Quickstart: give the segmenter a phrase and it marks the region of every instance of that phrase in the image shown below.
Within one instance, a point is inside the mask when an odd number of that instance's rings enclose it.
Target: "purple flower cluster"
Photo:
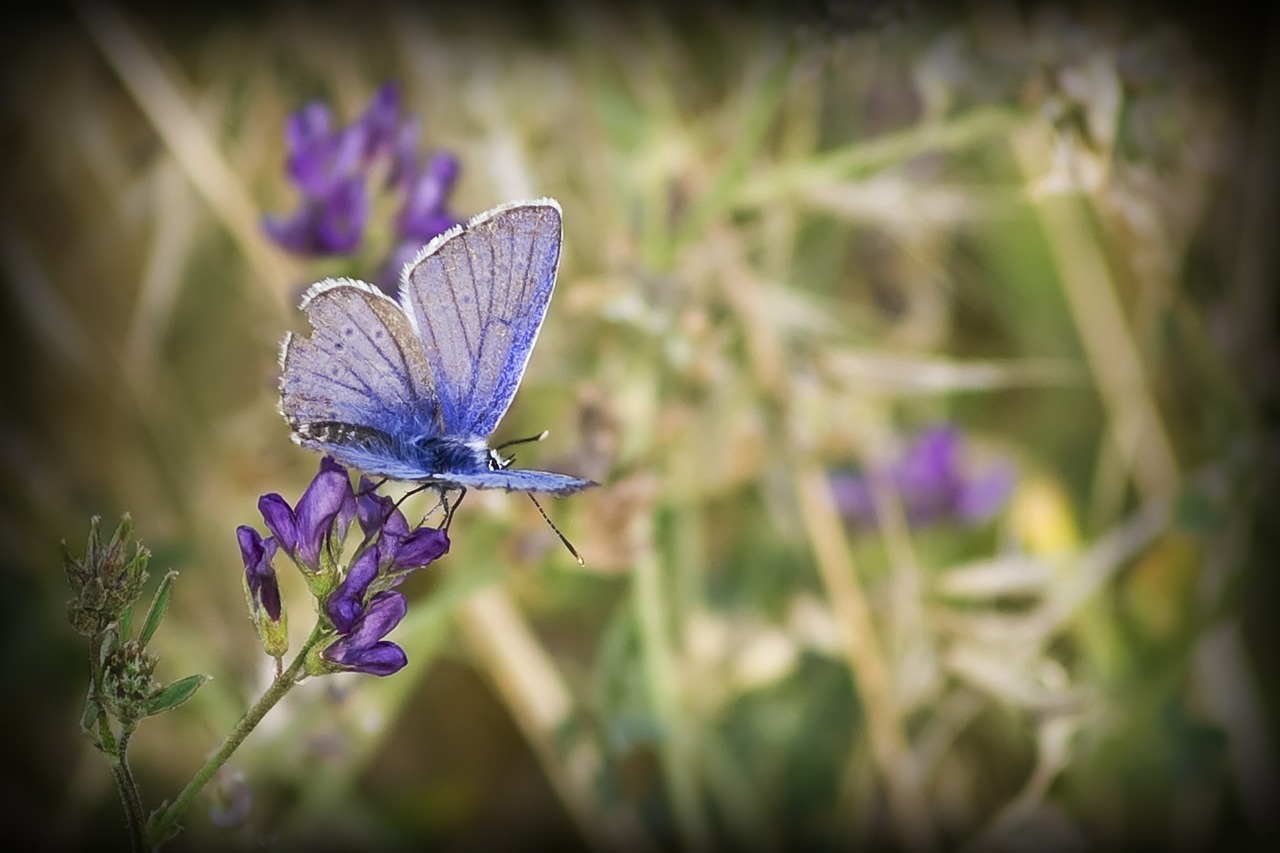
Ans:
[[[459,164],[453,155],[441,151],[421,160],[416,152],[420,133],[420,121],[402,113],[399,90],[393,83],[383,84],[364,113],[351,124],[339,127],[327,103],[313,101],[288,118],[285,129],[288,153],[285,171],[303,195],[301,206],[291,217],[265,216],[262,224],[267,234],[283,248],[300,255],[350,254],[360,248],[371,210],[368,185],[374,168],[386,163],[385,189],[400,195],[400,209],[394,223],[395,243],[377,278],[380,285],[390,293],[397,288],[402,267],[431,239],[459,222],[447,209],[448,197],[458,176]]]
[[[836,471],[830,477],[837,508],[843,516],[870,526],[877,525],[877,514],[872,494],[873,484],[897,493],[910,525],[921,526],[948,519],[967,524],[979,524],[993,517],[1007,502],[1014,484],[1014,472],[1009,464],[997,464],[977,473],[964,464],[961,433],[953,427],[938,425],[925,430],[898,459],[861,473]]]
[[[374,492],[374,484],[362,476],[358,493],[353,489],[346,469],[326,456],[321,461],[319,471],[294,508],[275,492],[261,497],[258,508],[272,535],[264,540],[253,527],[241,526],[237,531],[245,569],[245,585],[254,617],[269,653],[279,657],[284,650],[268,641],[283,616],[277,577],[271,561],[279,549],[298,565],[333,628],[333,637],[320,653],[326,669],[390,675],[408,663],[402,648],[384,638],[404,617],[408,602],[395,588],[409,575],[444,555],[450,547],[446,532],[423,526],[412,529],[392,499]],[[345,570],[340,565],[347,533],[354,518],[364,537]]]

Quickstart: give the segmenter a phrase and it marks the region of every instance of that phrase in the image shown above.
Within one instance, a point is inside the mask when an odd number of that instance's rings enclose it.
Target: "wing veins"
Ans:
[[[363,307],[371,313],[395,346],[400,358],[400,363],[399,367],[403,368],[404,385],[408,386],[412,385],[410,366],[397,338],[393,331],[387,326],[382,317],[369,303],[365,302]],[[357,328],[373,350],[381,355],[386,366],[394,375],[397,366],[384,350],[362,326],[357,326]],[[399,399],[402,404],[410,404],[402,392]],[[411,387],[407,387],[410,394],[415,390]],[[372,394],[374,389],[366,385]],[[406,390],[401,387],[400,391]]]

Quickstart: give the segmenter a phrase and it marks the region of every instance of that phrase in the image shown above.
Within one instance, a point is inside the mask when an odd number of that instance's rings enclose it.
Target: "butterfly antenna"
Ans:
[[[585,562],[577,550],[559,529],[550,519],[532,493],[526,493],[537,509],[545,521],[559,538],[562,543],[580,566],[585,566]]]
[[[515,445],[540,441],[544,439],[549,435],[549,431],[545,430],[538,435],[507,441],[493,449],[497,450],[501,450]]]

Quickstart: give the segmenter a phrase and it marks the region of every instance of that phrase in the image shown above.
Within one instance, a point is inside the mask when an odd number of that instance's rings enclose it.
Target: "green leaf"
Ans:
[[[155,594],[138,639],[141,645],[145,646],[154,634],[168,606],[174,580],[178,575],[178,571],[170,570],[162,579]]]
[[[152,694],[148,702],[147,708],[144,716],[149,716],[171,710],[188,700],[203,683],[210,680],[211,676],[196,674],[178,680]]]
[[[92,734],[92,730],[101,715],[102,711],[101,707],[93,696],[89,695],[86,699],[80,722],[82,730],[87,734]]]
[[[124,542],[126,542],[133,532],[133,524],[130,512],[124,512],[121,517],[121,521],[114,532],[105,550],[108,552],[113,552],[121,548]],[[97,537],[100,543],[100,532],[94,531],[97,532]],[[94,516],[94,521],[100,521],[99,517]],[[96,529],[97,524],[93,525]]]

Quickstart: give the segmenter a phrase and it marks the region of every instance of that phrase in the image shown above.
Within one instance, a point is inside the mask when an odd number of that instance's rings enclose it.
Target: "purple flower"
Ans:
[[[398,87],[385,82],[360,117],[346,127],[337,127],[332,110],[322,101],[312,101],[285,121],[284,135],[289,151],[284,170],[302,193],[302,204],[289,216],[265,215],[261,227],[280,246],[299,255],[343,255],[357,250],[364,235],[371,206],[367,186],[371,170],[379,160],[388,160],[386,188],[403,194],[396,222],[397,240],[377,279],[391,293],[398,286],[401,269],[431,238],[459,222],[443,208],[458,173],[458,161],[448,154],[436,154],[422,165],[416,160],[421,126],[418,119],[403,114]]]
[[[972,472],[962,463],[962,435],[952,427],[940,424],[923,432],[900,458],[864,473],[838,472],[832,474],[831,481],[837,507],[844,516],[872,526],[877,524],[877,516],[872,493],[872,483],[896,492],[901,501],[909,523],[913,525],[925,525],[946,519],[972,524],[984,522],[1000,510],[1008,499],[1014,483],[1014,472],[1009,464],[1001,463],[980,472]]]
[[[283,248],[300,255],[344,254],[354,251],[360,244],[369,214],[369,208],[364,175],[354,174],[341,181],[326,197],[305,197],[299,210],[292,217],[264,216],[263,226],[268,235]]]
[[[291,508],[278,493],[264,494],[259,501],[259,508],[265,523],[286,553],[308,572],[317,573],[322,570],[321,559],[327,549],[331,556],[343,539],[356,510],[355,499],[347,470],[330,458],[323,457],[318,472],[298,502],[296,508]]]
[[[304,196],[299,210],[290,217],[265,216],[262,224],[268,235],[285,249],[303,255],[344,254],[354,251],[360,244],[368,218],[367,174],[375,160],[394,149],[400,132],[400,102],[398,88],[389,83],[382,86],[362,116],[347,127],[336,128],[331,109],[322,102],[310,102],[287,120],[285,132],[289,152],[285,171]]]
[[[410,573],[425,566],[447,553],[450,544],[447,534],[442,530],[423,526],[411,531],[403,514],[390,497],[380,495],[373,491],[373,484],[362,476],[356,504],[357,517],[367,539],[372,540],[377,537],[375,550],[378,570],[394,583],[399,583]]]
[[[245,568],[244,588],[248,609],[264,649],[269,655],[278,659],[287,652],[289,644],[287,621],[280,594],[277,575],[272,563],[278,544],[276,539],[270,537],[264,540],[254,528],[242,525],[237,528],[237,535]]]
[[[377,281],[385,291],[393,294],[398,287],[402,270],[432,239],[456,225],[461,221],[446,209],[448,198],[457,179],[460,167],[457,158],[446,152],[437,152],[419,168],[410,164],[404,167],[408,171],[404,180],[405,196],[396,221],[397,243],[390,253],[377,276]]]
[[[397,219],[397,232],[403,240],[418,239],[422,245],[459,222],[446,209],[448,198],[457,179],[460,167],[457,158],[445,151],[434,155],[409,179],[404,200]]]
[[[408,611],[405,597],[399,592],[389,590],[375,594],[355,619],[351,621],[349,628],[323,651],[322,657],[339,668],[381,676],[392,675],[407,664],[407,656],[399,646],[382,638],[400,622]]]
[[[355,499],[355,515],[365,535],[365,541],[342,580],[325,601],[325,611],[339,636],[321,656],[339,668],[387,676],[405,665],[407,658],[399,646],[381,639],[403,618],[405,603],[403,596],[390,590],[410,574],[446,553],[450,545],[445,532],[426,526],[411,530],[403,514],[390,497],[377,494],[369,480],[362,476],[358,495]]]
[[[425,527],[421,527],[401,538],[392,540],[385,550],[386,567],[384,571],[397,583],[410,573],[427,565],[448,552],[450,544],[447,534],[443,530]],[[384,535],[384,543],[388,542]]]
[[[286,125],[286,137],[289,153],[286,163],[286,171],[300,191],[310,199],[323,199],[330,195],[339,184],[358,172],[362,164],[367,134],[359,124],[337,130],[333,129],[333,116],[327,105],[321,102],[312,102],[290,117]]]
[[[255,609],[261,609],[273,623],[280,621],[282,609],[278,580],[272,561],[277,549],[277,540],[269,536],[264,542],[257,530],[241,524],[236,530],[245,568],[246,585]]]
[[[392,589],[413,573],[448,552],[450,543],[446,532],[422,525],[412,530],[395,501],[374,491],[374,483],[362,476],[358,498],[346,469],[328,456],[321,459],[318,472],[293,508],[276,492],[261,496],[258,507],[272,536],[265,539],[251,526],[238,526],[237,535],[245,568],[244,587],[251,614],[266,651],[279,660],[289,648],[287,626],[272,558],[282,548],[302,570],[312,593],[332,630],[328,647],[314,646],[307,651],[306,671],[312,674],[346,670],[389,676],[408,662],[403,650],[382,638],[405,616],[405,597]],[[338,564],[352,520],[357,520],[364,536],[345,570]]]
[[[366,165],[376,157],[394,153],[402,141],[401,139],[403,128],[416,122],[407,118],[402,122],[399,88],[393,83],[387,82],[382,85],[357,124],[363,135],[364,146],[362,152],[363,160]]]
[[[378,559],[376,549],[367,547],[353,562],[343,580],[333,592],[326,603],[326,610],[340,635],[351,631],[364,610],[364,600],[369,587],[378,575]]]
[[[377,590],[398,585],[411,573],[427,565],[447,553],[450,543],[445,531],[423,526],[411,531],[403,514],[391,498],[376,493],[367,477],[362,477],[356,503],[356,516],[365,535],[365,542],[342,581],[329,598],[327,609],[339,632],[346,630],[374,581],[378,579]]]
[[[420,120],[415,117],[407,117],[395,132],[390,151],[391,162],[386,182],[387,188],[403,188],[413,178],[416,171],[417,151],[421,130]]]
[[[289,216],[264,215],[263,229],[279,246],[300,255],[350,254],[360,247],[373,205],[369,196],[370,175],[377,163],[386,160],[385,189],[401,195],[399,211],[394,224],[394,241],[374,280],[390,295],[397,291],[401,270],[430,240],[461,221],[446,210],[447,199],[458,176],[459,164],[455,156],[441,151],[421,162],[417,151],[421,130],[419,119],[403,114],[399,90],[393,83],[385,83],[361,116],[346,127],[337,127],[332,111],[324,102],[312,101],[287,119],[285,131],[288,153],[285,171],[304,196],[297,210]]]
[[[374,491],[375,485],[367,476],[362,476],[359,483],[359,488],[356,498],[356,517],[367,538],[372,537],[379,532],[388,532],[402,536],[408,534],[409,530],[407,521],[396,505],[395,500]]]

